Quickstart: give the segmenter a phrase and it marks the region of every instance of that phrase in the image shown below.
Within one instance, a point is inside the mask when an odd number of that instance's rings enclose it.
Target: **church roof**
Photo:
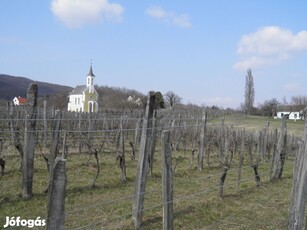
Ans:
[[[86,89],[87,88],[86,85],[81,85],[77,86],[77,87],[73,89],[74,90],[69,93],[71,95],[75,95],[82,94]]]
[[[89,72],[87,76],[91,76],[95,77],[94,73],[93,75],[92,65],[91,63]]]

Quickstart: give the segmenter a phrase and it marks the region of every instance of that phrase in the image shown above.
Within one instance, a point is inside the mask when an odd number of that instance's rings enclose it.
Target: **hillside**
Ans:
[[[34,82],[38,84],[39,93],[38,91],[39,98],[40,97],[42,97],[56,94],[64,91],[68,91],[72,90],[72,88],[67,86],[60,85],[47,83],[45,82],[34,81],[30,79],[23,77],[17,77],[8,75],[0,74],[0,100],[11,100],[16,96],[26,97],[27,90],[29,86],[29,84]]]

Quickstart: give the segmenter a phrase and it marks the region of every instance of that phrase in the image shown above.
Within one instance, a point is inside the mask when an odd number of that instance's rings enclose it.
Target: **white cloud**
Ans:
[[[190,20],[188,14],[178,14],[174,12],[170,11],[165,11],[163,8],[155,6],[151,6],[146,10],[146,14],[160,21],[175,25],[184,28],[190,28],[191,26]]]
[[[275,64],[288,59],[293,56],[298,52],[307,50],[307,31],[302,31],[296,34],[289,30],[274,26],[260,27],[256,32],[246,35],[242,36],[238,44],[237,53],[240,59],[233,67],[240,70],[245,70],[248,68],[255,68],[263,66]]]
[[[66,26],[72,28],[76,28],[84,26],[88,24],[93,24],[101,22],[102,20],[115,21],[119,21],[122,19],[122,15],[124,10],[120,4],[107,2],[109,0],[52,0],[51,5],[51,9],[56,18],[57,18]]]

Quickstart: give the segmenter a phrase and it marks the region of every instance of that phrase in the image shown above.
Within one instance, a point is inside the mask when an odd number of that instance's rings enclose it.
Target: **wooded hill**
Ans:
[[[11,100],[15,97],[18,96],[22,97],[26,97],[27,91],[28,88],[30,83],[34,82],[38,84],[39,91],[38,92],[39,97],[45,97],[57,94],[65,91],[68,92],[72,90],[72,87],[55,84],[47,83],[46,82],[34,81],[30,79],[23,77],[18,77],[2,74],[0,74],[0,100]]]

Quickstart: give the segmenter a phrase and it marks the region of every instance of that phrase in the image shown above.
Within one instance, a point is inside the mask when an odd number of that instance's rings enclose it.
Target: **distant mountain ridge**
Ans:
[[[4,74],[0,74],[0,100],[11,100],[15,97],[18,96],[22,97],[26,97],[28,87],[29,87],[30,83],[37,83],[38,85],[38,95],[39,97],[43,97],[57,94],[66,91],[70,91],[73,89],[72,87],[55,84],[47,83],[46,82],[34,81],[30,79],[24,77],[20,77],[12,76]]]

